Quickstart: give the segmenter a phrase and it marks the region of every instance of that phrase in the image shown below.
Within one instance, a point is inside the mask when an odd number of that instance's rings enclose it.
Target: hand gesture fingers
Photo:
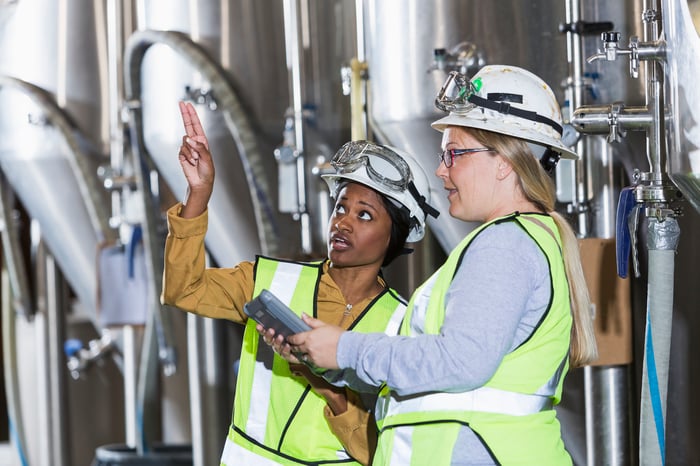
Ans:
[[[205,145],[207,149],[209,148],[207,139],[197,113],[193,105],[188,102],[179,102],[179,106],[185,130],[187,136]]]
[[[188,183],[191,192],[201,192],[205,193],[204,199],[208,202],[208,196],[211,192],[214,180],[214,167],[209,149],[208,141],[199,118],[193,105],[188,102],[179,102],[179,107],[185,131],[178,155],[179,161]]]

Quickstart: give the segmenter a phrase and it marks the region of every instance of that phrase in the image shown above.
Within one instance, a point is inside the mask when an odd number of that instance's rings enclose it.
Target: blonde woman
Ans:
[[[437,176],[442,180],[450,205],[449,214],[461,220],[482,223],[456,246],[440,269],[413,293],[398,336],[351,333],[306,317],[313,330],[292,336],[285,347],[275,340],[285,357],[300,353],[317,365],[331,369],[325,376],[334,383],[355,385],[360,382],[382,387],[376,411],[379,438],[373,464],[380,465],[564,465],[573,463],[563,443],[554,407],[560,400],[567,368],[583,365],[597,357],[589,302],[576,239],[568,223],[554,211],[555,193],[549,174],[561,157],[577,157],[561,141],[561,115],[553,92],[540,78],[521,68],[506,66],[486,66],[470,80],[454,72],[435,101],[438,107],[450,113],[431,125],[443,133]]]

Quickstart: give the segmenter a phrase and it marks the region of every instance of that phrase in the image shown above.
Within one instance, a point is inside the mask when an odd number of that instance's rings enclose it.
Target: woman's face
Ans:
[[[497,180],[499,165],[504,161],[497,153],[483,151],[454,156],[453,165],[449,168],[441,161],[436,172],[437,176],[442,180],[444,188],[448,191],[447,197],[450,203],[449,212],[451,216],[464,221],[484,222],[492,219],[498,209],[498,185]],[[443,133],[442,144],[442,150],[479,148],[485,146],[460,127],[447,127]]]
[[[351,182],[345,185],[338,193],[333,213],[329,219],[328,230],[328,256],[334,267],[346,267],[372,265],[381,266],[390,241],[391,229],[392,224],[390,216],[385,208],[380,194],[373,190],[363,185]]]

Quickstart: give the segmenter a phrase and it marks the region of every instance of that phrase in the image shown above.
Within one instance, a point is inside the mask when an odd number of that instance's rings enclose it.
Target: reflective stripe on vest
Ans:
[[[549,263],[552,292],[550,305],[540,323],[528,340],[506,356],[490,381],[481,388],[466,393],[438,393],[421,396],[398,396],[387,388],[382,389],[375,414],[381,429],[376,464],[392,464],[396,443],[408,442],[408,452],[404,456],[411,459],[399,464],[412,464],[418,453],[413,451],[418,445],[445,442],[444,435],[460,423],[469,425],[485,442],[502,464],[519,463],[516,459],[539,454],[548,461],[567,463],[571,461],[560,439],[560,428],[552,406],[559,400],[564,375],[568,367],[568,350],[571,321],[568,287],[558,238],[550,233],[558,230],[549,216],[537,215],[553,227],[542,228],[543,221],[534,222],[522,220],[518,214],[483,225],[472,232],[449,255],[444,265],[415,292],[410,302],[400,333],[404,335],[437,334],[444,321],[445,296],[463,256],[472,240],[484,229],[497,222],[514,221],[539,245]],[[449,464],[450,453],[441,456],[446,463],[435,460],[434,464]]]
[[[283,464],[287,465],[308,464],[357,464],[348,455],[337,438],[331,431],[323,415],[325,400],[313,391],[304,378],[292,375],[287,362],[273,353],[269,347],[260,341],[260,337],[255,328],[255,323],[251,320],[246,325],[234,402],[233,423],[229,431],[221,461],[223,465],[254,464]],[[303,311],[316,316],[315,302],[323,265],[288,262],[260,257],[256,262],[254,297],[264,288],[269,289],[298,314]],[[364,311],[352,325],[353,330],[368,332],[391,328],[396,331],[405,311],[405,305],[391,289],[379,295]],[[260,458],[247,461],[241,458]]]
[[[520,416],[537,413],[543,410],[552,408],[552,399],[548,396],[532,395],[512,392],[484,386],[468,392],[454,393],[440,392],[412,397],[402,397],[392,394],[392,402],[385,403],[386,407],[382,413],[379,412],[380,403],[378,402],[377,416],[381,419],[408,413],[434,411],[450,411],[459,410],[506,414],[516,416]],[[379,420],[378,425],[382,428],[383,421]],[[387,399],[382,396],[382,402]]]

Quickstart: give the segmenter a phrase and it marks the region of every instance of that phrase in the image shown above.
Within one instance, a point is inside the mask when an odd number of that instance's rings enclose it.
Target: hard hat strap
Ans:
[[[489,99],[485,99],[474,94],[473,94],[466,99],[472,104],[492,110],[503,114],[507,114],[532,121],[545,124],[551,127],[561,135],[564,132],[562,126],[553,120],[531,111],[523,110],[512,106],[509,102],[492,100],[491,97],[496,98],[502,94],[488,94]]]
[[[424,213],[438,219],[439,211],[427,203],[426,198],[420,194],[412,180],[408,184],[407,188],[410,193],[414,198]]]

